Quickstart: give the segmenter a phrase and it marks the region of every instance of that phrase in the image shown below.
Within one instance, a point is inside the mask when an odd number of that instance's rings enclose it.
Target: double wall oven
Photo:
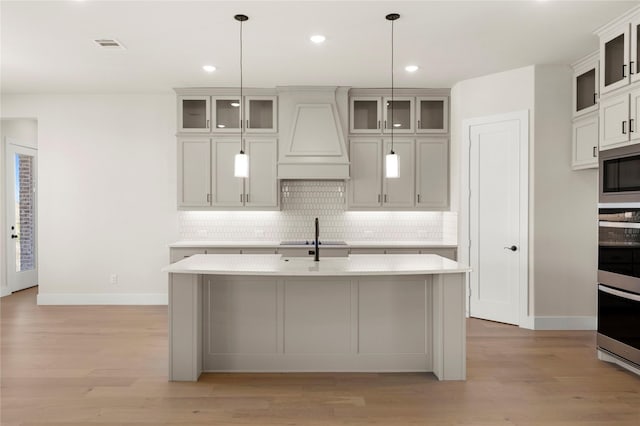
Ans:
[[[598,325],[597,342],[599,349],[634,364],[636,368],[640,367],[640,145],[601,151],[600,160],[599,238],[598,273]]]

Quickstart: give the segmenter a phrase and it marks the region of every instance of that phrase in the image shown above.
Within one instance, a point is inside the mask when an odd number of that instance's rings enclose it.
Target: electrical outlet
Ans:
[[[109,282],[111,284],[117,284],[118,282],[118,275],[113,273],[111,275],[110,273]]]

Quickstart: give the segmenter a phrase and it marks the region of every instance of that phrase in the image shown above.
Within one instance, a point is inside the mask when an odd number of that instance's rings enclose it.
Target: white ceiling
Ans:
[[[386,87],[390,79],[390,23],[383,17],[393,11],[402,15],[395,25],[396,86],[401,87],[449,87],[464,79],[533,64],[568,63],[597,49],[597,37],[592,34],[593,30],[638,4],[634,1],[407,1],[98,1],[1,1],[1,90],[6,93],[67,92],[165,92],[175,87],[218,87],[239,85],[239,23],[232,18],[235,13],[246,13],[251,19],[244,24],[244,82],[246,87],[273,87],[279,85],[336,85],[360,87]],[[92,42],[97,38],[116,38],[128,48],[123,51],[103,51]],[[321,46],[313,45],[308,38],[315,33],[325,34],[328,40]],[[421,70],[413,74],[406,73],[403,67],[409,63],[419,65]],[[213,64],[219,69],[210,75],[202,70],[204,64]]]

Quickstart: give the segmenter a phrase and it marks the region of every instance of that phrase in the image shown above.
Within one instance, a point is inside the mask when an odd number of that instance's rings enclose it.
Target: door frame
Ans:
[[[519,191],[520,196],[519,241],[520,265],[518,274],[519,280],[518,326],[525,328],[534,329],[533,318],[529,309],[529,203],[529,145],[530,135],[529,110],[522,110],[508,113],[464,119],[462,123],[461,152],[461,160],[459,242],[459,256],[462,263],[470,264],[471,255],[470,226],[470,169],[471,127],[484,124],[494,124],[504,121],[518,120],[520,124]],[[470,279],[468,279],[467,294],[467,317],[470,312]]]
[[[35,183],[34,218],[35,222],[34,235],[35,267],[36,284],[33,286],[38,286],[39,267],[38,220],[38,165],[37,148],[27,145],[19,143],[19,141],[10,137],[5,137],[4,144],[4,167],[5,171],[4,182],[4,210],[2,213],[5,218],[5,261],[6,269],[5,274],[7,295],[20,290],[15,288],[15,282],[12,276],[11,266],[15,269],[15,264],[9,262],[10,252],[12,252],[11,245],[16,243],[9,239],[8,229],[11,225],[9,224],[8,209],[15,203],[11,196],[14,192],[9,190],[10,184],[13,180],[10,173],[13,169],[10,151],[16,148],[33,151],[34,161],[34,179]]]

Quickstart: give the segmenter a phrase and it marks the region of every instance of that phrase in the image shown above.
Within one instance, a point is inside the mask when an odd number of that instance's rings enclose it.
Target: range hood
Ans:
[[[312,86],[314,87],[278,87],[279,119],[280,140],[279,145],[278,179],[349,179],[349,161],[345,141],[346,128],[344,124],[348,113],[348,88],[338,87]]]

